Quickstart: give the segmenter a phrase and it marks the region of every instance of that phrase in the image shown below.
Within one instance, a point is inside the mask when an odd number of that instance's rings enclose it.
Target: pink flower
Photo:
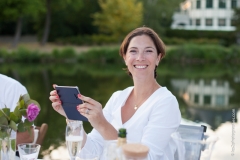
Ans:
[[[27,118],[30,122],[35,120],[35,119],[38,115],[40,111],[40,110],[37,105],[36,105],[32,103],[29,105],[28,104],[27,113]]]

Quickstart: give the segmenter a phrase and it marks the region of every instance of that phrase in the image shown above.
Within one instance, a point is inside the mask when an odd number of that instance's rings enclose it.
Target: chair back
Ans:
[[[181,138],[183,139],[188,138],[186,139],[199,140],[203,140],[204,136],[204,132],[206,132],[207,128],[207,127],[203,125],[199,126],[187,125],[183,125],[181,124],[178,129],[177,131],[181,134]]]
[[[47,131],[48,129],[48,124],[44,123],[40,126],[36,126],[34,130],[34,142],[32,142],[38,144],[42,145],[44,139]]]
[[[187,160],[189,159],[194,160],[198,160],[200,159],[202,147],[203,147],[201,143],[197,143],[203,140],[204,136],[204,132],[206,132],[207,127],[202,125],[200,126],[184,125],[180,125],[178,129],[175,133],[172,134],[173,141],[175,142],[177,149],[174,155],[174,160]]]

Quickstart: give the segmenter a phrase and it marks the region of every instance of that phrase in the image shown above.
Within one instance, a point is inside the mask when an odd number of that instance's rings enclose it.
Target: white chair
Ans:
[[[177,149],[174,154],[174,159],[177,160],[186,160],[186,155],[188,155],[190,156],[194,154],[195,159],[193,160],[198,160],[200,159],[201,151],[203,146],[200,144],[194,142],[203,140],[204,136],[204,132],[206,132],[207,127],[203,125],[199,126],[184,125],[180,125],[178,129],[175,133],[172,134],[173,142],[174,140]]]

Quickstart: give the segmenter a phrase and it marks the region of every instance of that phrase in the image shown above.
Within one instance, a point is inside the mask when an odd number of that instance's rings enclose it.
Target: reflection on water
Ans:
[[[77,85],[83,95],[89,96],[99,101],[104,106],[111,95],[114,91],[123,89],[132,85],[132,79],[122,71],[123,66],[103,65],[98,65],[88,64],[84,65],[80,64],[51,64],[43,66],[38,65],[30,66],[21,64],[7,65],[0,65],[0,73],[5,74],[18,80],[24,85],[25,85],[32,98],[37,100],[40,104],[42,109],[35,123],[36,125],[40,125],[42,123],[47,123],[49,127],[46,137],[41,148],[41,155],[49,155],[52,150],[65,145],[65,119],[54,111],[49,100],[49,93],[52,89],[52,84],[65,85]],[[240,92],[239,75],[234,72],[227,70],[225,66],[221,69],[221,72],[217,72],[219,68],[209,67],[199,69],[198,67],[191,67],[181,68],[181,71],[185,69],[185,72],[179,72],[179,66],[165,65],[163,64],[158,67],[158,75],[157,80],[162,86],[166,86],[177,98],[179,102],[182,115],[186,119],[194,121],[201,121],[209,124],[213,129],[217,131],[221,125],[231,121],[232,116],[231,108],[239,108],[240,100],[237,94]],[[92,128],[89,123],[84,123],[84,127],[88,133]]]
[[[189,80],[185,79],[171,79],[171,83],[174,89],[178,94],[185,102],[187,107],[186,111],[186,117],[194,121],[201,121],[209,124],[213,128],[211,129],[215,129],[222,123],[232,120],[232,108],[238,108],[239,101],[235,103],[230,103],[230,99],[236,91],[231,88],[230,84],[227,80],[215,79],[193,79]]]

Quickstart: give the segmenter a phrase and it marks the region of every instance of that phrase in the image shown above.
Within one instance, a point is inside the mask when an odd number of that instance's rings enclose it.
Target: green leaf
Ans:
[[[25,104],[23,99],[19,101],[19,106],[21,109],[25,107],[24,104]]]
[[[17,116],[12,112],[10,114],[10,120],[14,121],[15,123],[19,123],[21,120],[22,119]]]
[[[26,110],[27,109],[20,109],[19,111],[22,116],[26,116],[27,115]]]
[[[0,117],[0,124],[3,125],[8,125],[8,120],[5,116],[1,116],[3,117]]]
[[[21,107],[17,106],[14,111],[13,113],[19,118],[23,117],[22,116],[19,110],[20,108]]]
[[[0,117],[4,116],[3,110],[1,108],[0,111]]]
[[[10,108],[4,108],[1,110],[3,110],[5,117],[6,115],[8,119],[10,116]]]
[[[9,135],[6,131],[2,131],[1,129],[0,134],[0,139],[3,139],[6,137],[10,136]],[[2,140],[0,140],[0,141],[1,141]]]
[[[25,127],[31,127],[33,124],[33,122],[31,122],[27,119],[25,119],[24,124]]]
[[[18,125],[18,131],[21,132],[25,132],[26,130],[23,123],[24,122],[20,122]]]
[[[16,139],[11,139],[11,147],[14,152],[16,149]]]
[[[9,126],[15,131],[17,131],[17,126],[15,122],[11,120]]]

